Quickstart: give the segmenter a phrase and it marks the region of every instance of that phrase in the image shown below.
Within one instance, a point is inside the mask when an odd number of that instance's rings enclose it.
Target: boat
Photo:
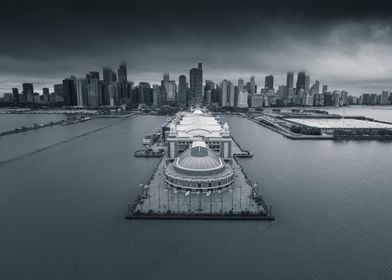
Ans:
[[[157,151],[155,151],[151,149],[145,149],[141,150],[138,150],[134,152],[134,156],[137,157],[162,157],[165,153],[163,149],[161,149]]]

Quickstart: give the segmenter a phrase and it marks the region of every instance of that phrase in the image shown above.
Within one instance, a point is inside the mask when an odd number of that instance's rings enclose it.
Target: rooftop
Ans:
[[[190,148],[184,152],[176,159],[174,164],[176,168],[182,171],[200,172],[205,171],[214,171],[222,169],[224,165],[222,161],[216,154],[216,153],[211,150],[204,145],[198,145],[199,142],[194,142],[191,148]]]
[[[222,128],[221,124],[218,122],[216,118],[199,110],[196,110],[192,113],[185,113],[180,121],[176,126],[177,136],[180,137],[208,136],[209,137],[221,137]]]

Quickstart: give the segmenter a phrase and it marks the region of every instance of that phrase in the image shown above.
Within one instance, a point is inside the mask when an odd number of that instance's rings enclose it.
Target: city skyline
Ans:
[[[319,2],[315,6],[311,1],[301,0],[293,3],[286,1],[271,3],[263,1],[246,1],[240,3],[236,1],[199,1],[195,3],[187,1],[150,1],[124,4],[117,1],[109,3],[102,1],[87,2],[59,1],[54,4],[47,1],[8,1],[2,8],[4,15],[0,20],[0,33],[6,44],[0,45],[0,95],[22,82],[33,82],[38,88],[47,87],[70,75],[82,76],[89,71],[113,64],[122,59],[128,62],[128,79],[135,82],[144,81],[152,83],[159,82],[162,73],[168,72],[177,77],[187,72],[189,65],[202,61],[205,65],[205,77],[216,82],[226,79],[233,81],[255,75],[257,85],[263,84],[264,76],[272,74],[276,85],[284,84],[286,71],[305,71],[311,73],[311,77],[336,88],[346,89],[349,93],[357,96],[364,92],[379,92],[392,89],[391,34],[391,21],[388,15],[392,4],[366,1],[357,2],[352,0]]]

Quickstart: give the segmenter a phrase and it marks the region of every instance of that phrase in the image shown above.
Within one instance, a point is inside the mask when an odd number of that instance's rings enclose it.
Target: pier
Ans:
[[[181,112],[168,124],[166,131],[158,143],[165,155],[161,158],[151,176],[146,183],[139,185],[139,190],[136,201],[128,205],[128,212],[127,219],[177,219],[252,220],[274,220],[271,211],[272,206],[267,204],[259,189],[259,185],[251,180],[242,167],[239,160],[240,157],[249,158],[253,156],[251,152],[241,148],[237,140],[230,135],[228,123],[222,124],[211,113],[197,109],[191,112]],[[152,147],[144,152],[136,151],[135,155],[146,156],[147,151],[151,152],[157,150]]]
[[[238,144],[238,142],[232,138],[233,143],[232,150],[233,156],[231,164],[235,173],[233,186],[226,190],[208,193],[195,193],[179,191],[174,190],[168,187],[165,181],[164,171],[168,160],[166,156],[161,159],[154,170],[151,176],[146,183],[139,186],[139,192],[136,201],[128,206],[128,214],[125,219],[149,219],[160,220],[164,219],[179,220],[189,219],[208,220],[261,220],[272,221],[275,219],[271,212],[271,206],[266,203],[264,198],[260,193],[258,184],[252,181],[241,166],[237,155],[241,155],[244,151]]]

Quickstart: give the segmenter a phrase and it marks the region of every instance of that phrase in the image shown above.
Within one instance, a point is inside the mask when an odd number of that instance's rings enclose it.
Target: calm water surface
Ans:
[[[0,114],[0,132],[12,130],[17,128],[21,128],[22,126],[29,127],[33,126],[35,124],[45,124],[53,121],[53,122],[67,119],[67,115],[63,114]]]
[[[234,116],[222,116],[242,145],[254,153],[254,158],[241,160],[251,178],[260,184],[268,202],[272,203],[276,222],[240,221],[129,221],[124,219],[128,203],[136,198],[138,185],[146,180],[157,163],[157,159],[134,159],[131,152],[140,147],[142,137],[165,121],[165,117],[151,116],[141,116],[124,120],[97,120],[65,127],[42,129],[13,138],[3,137],[0,141],[0,160],[16,159],[0,165],[0,279],[319,279],[392,279],[392,245],[392,183],[392,143],[373,141],[292,141],[245,119]],[[14,152],[23,146],[23,152]]]

